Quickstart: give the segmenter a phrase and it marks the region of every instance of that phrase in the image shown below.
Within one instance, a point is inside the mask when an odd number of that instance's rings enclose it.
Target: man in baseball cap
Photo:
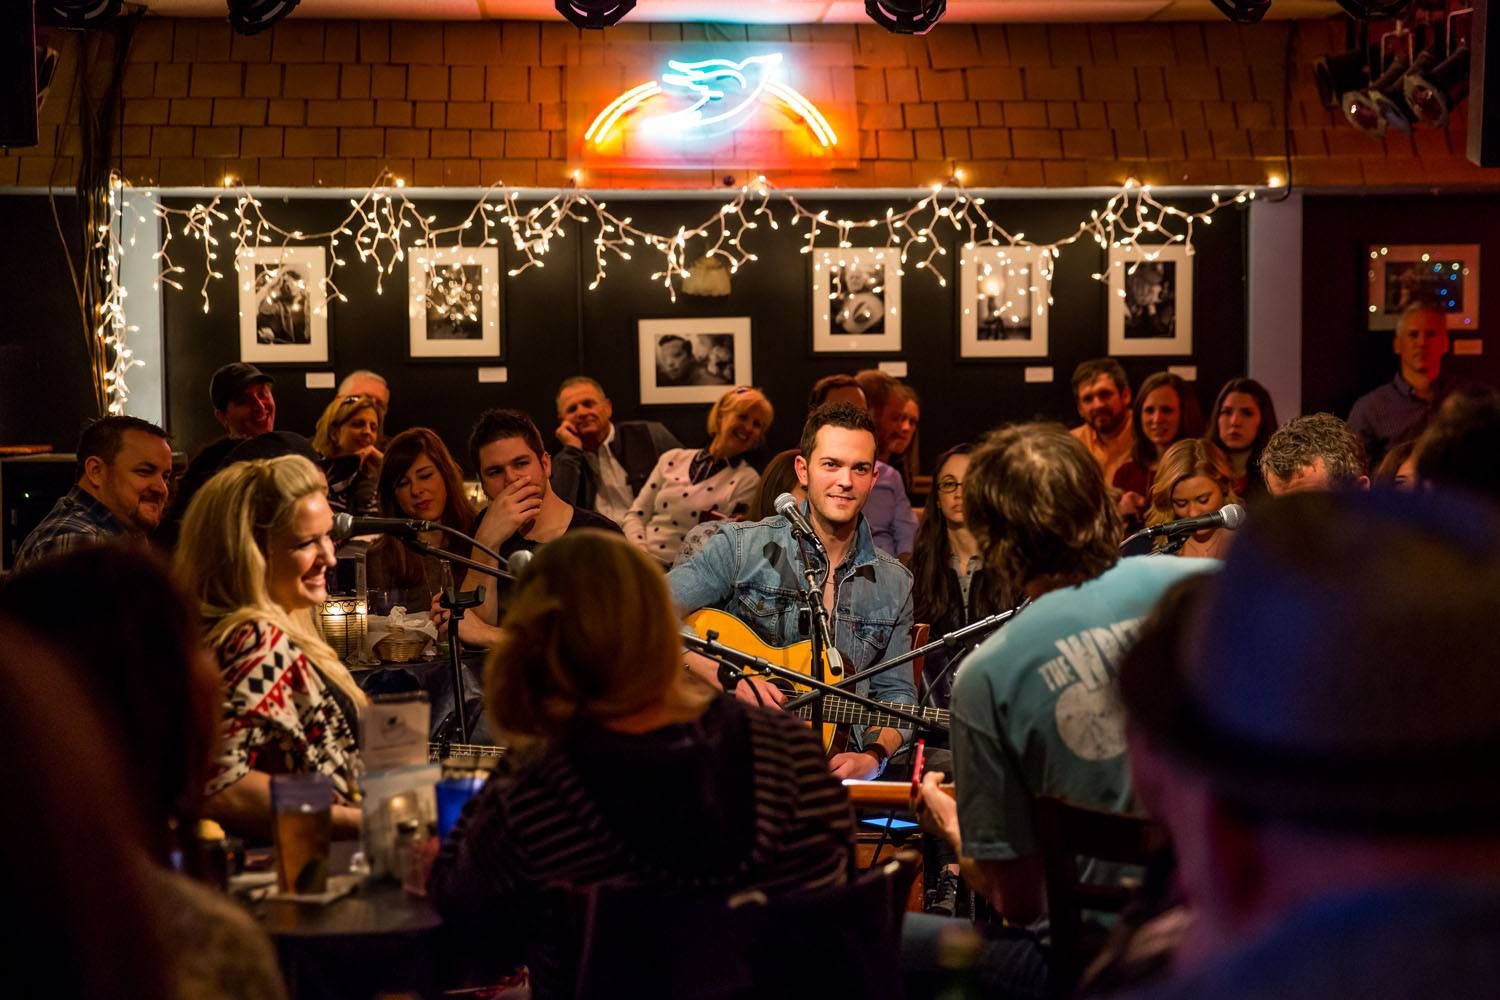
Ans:
[[[211,376],[210,395],[215,418],[224,427],[229,438],[240,439],[254,437],[274,430],[276,409],[273,388],[273,379],[252,365],[237,362],[222,366]]]
[[[1152,997],[1435,997],[1489,995],[1500,974],[1500,723],[1500,525],[1494,509],[1454,495],[1350,492],[1297,494],[1266,505],[1235,542],[1223,570],[1196,596],[1168,655],[1128,657],[1118,684],[1130,717],[1133,778],[1140,801],[1172,831],[1182,885],[1196,917],[1177,955],[1173,980],[1150,991]]]

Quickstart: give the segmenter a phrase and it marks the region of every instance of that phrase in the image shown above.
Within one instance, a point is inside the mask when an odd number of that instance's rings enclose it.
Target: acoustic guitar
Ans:
[[[706,637],[709,630],[717,632],[719,642],[723,645],[808,677],[812,677],[812,641],[808,640],[784,647],[774,647],[765,643],[745,624],[728,613],[712,609],[702,609],[687,617],[684,622],[700,636]],[[909,722],[832,695],[822,698],[823,718],[823,746],[830,755],[840,752],[846,747],[849,726],[910,727]],[[949,725],[949,711],[937,708],[926,708],[889,702],[881,703],[945,727]],[[769,680],[791,698],[812,689],[808,686],[798,686],[780,677]],[[795,710],[801,717],[811,719],[812,707],[810,703]]]

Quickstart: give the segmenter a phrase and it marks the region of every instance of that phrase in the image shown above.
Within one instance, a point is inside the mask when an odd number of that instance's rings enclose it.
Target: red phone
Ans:
[[[911,792],[911,798],[915,801],[919,796],[925,760],[925,738],[918,738],[914,758]]]

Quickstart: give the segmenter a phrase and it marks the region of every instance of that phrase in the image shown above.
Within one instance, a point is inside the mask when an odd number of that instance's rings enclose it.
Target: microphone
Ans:
[[[1212,513],[1177,520],[1147,528],[1142,534],[1147,538],[1170,537],[1194,533],[1201,530],[1221,528],[1232,531],[1243,525],[1246,518],[1246,509],[1241,505],[1233,502]]]
[[[353,536],[369,534],[386,534],[409,535],[427,531],[439,530],[442,526],[436,522],[422,520],[368,516],[356,516],[345,513],[337,513],[333,519],[332,537],[337,541],[342,541]]]
[[[533,551],[526,549],[520,549],[510,555],[506,561],[506,571],[513,577],[519,577],[533,558]]]
[[[798,502],[790,492],[783,492],[776,497],[773,503],[774,510],[789,521],[795,533],[807,539],[820,551],[824,550],[823,544],[800,509]]]

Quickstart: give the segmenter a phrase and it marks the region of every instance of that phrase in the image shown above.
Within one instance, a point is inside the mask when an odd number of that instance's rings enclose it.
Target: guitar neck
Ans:
[[[507,754],[508,748],[503,746],[463,744],[459,743],[434,742],[429,744],[429,762],[436,763],[455,758],[467,758],[488,763],[492,763]]]
[[[832,696],[822,698],[824,724],[898,727],[911,726],[908,721],[887,713],[873,710],[854,702]],[[927,722],[946,727],[949,723],[950,714],[948,710],[935,708],[920,708],[916,706],[887,702],[878,702],[878,704],[915,715]],[[813,704],[798,707],[797,714],[804,718],[812,718]]]

